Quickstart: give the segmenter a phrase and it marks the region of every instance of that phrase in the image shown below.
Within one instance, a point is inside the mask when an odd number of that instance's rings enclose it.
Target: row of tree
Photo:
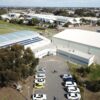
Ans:
[[[90,10],[86,9],[76,9],[74,14],[78,16],[83,17],[83,16],[86,17],[90,17],[88,16],[95,17],[96,17],[96,13]]]
[[[0,86],[8,85],[10,83],[16,82],[23,79],[27,78],[29,76],[34,74],[34,72],[35,68],[39,61],[37,58],[35,58],[33,53],[30,48],[25,49],[24,46],[16,44],[15,45],[5,48],[1,48],[0,51]]]

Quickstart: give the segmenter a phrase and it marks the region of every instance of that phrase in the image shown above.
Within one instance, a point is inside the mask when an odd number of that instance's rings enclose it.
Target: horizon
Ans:
[[[93,7],[98,8],[100,7],[100,2],[99,4],[100,1],[98,0],[86,0],[88,1],[80,0],[73,0],[75,1],[69,0],[23,0],[25,1],[17,0],[8,0],[10,1],[6,0],[0,0],[0,7],[85,7],[89,8],[87,7],[92,8],[90,7],[95,8]]]

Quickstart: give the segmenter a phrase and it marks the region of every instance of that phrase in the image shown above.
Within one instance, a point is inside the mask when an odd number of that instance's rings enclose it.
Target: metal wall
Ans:
[[[100,48],[97,48],[86,45],[78,43],[77,43],[70,41],[65,40],[53,37],[52,41],[56,46],[56,48],[61,48],[59,47],[64,48],[73,48],[71,49],[75,50],[73,49],[78,50],[82,52],[95,55],[95,62],[99,64],[100,64]]]

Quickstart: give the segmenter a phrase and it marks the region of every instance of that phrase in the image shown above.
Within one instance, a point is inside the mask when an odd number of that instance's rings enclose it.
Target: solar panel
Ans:
[[[39,34],[37,33],[32,31],[28,31],[24,30],[26,31],[15,32],[7,34],[0,35],[0,45],[4,44],[5,42],[5,46],[8,42],[11,42],[21,40],[27,39],[33,37],[35,37]]]
[[[16,43],[22,45],[27,45],[38,42],[43,40],[43,39],[39,37],[35,37],[35,38],[23,40],[18,42],[15,42],[15,43],[2,46],[0,47],[2,48],[6,48],[4,47],[10,46]]]

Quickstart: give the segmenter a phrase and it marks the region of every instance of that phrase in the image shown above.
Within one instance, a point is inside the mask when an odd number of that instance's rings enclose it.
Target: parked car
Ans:
[[[37,79],[35,79],[35,83],[38,83],[45,84],[45,79],[40,78],[42,79],[39,78]]]
[[[75,93],[80,93],[80,89],[78,87],[74,86],[68,86],[67,89],[68,94],[70,92],[75,92],[73,93],[77,92]]]
[[[65,87],[72,86],[77,86],[76,82],[68,81],[65,82]]]
[[[46,94],[33,94],[32,96],[32,100],[47,100],[47,98]]]
[[[46,72],[45,68],[41,68],[37,70],[37,73],[45,73]]]
[[[44,84],[40,83],[35,83],[35,88],[38,89],[44,88]]]
[[[63,80],[66,81],[74,81],[72,75],[70,74],[64,74],[63,76]]]
[[[35,75],[35,79],[40,78],[41,80],[41,78],[45,79],[46,77],[47,76],[43,73],[38,73]]]
[[[81,99],[81,95],[78,93],[67,93],[67,99],[70,100],[80,100]]]

